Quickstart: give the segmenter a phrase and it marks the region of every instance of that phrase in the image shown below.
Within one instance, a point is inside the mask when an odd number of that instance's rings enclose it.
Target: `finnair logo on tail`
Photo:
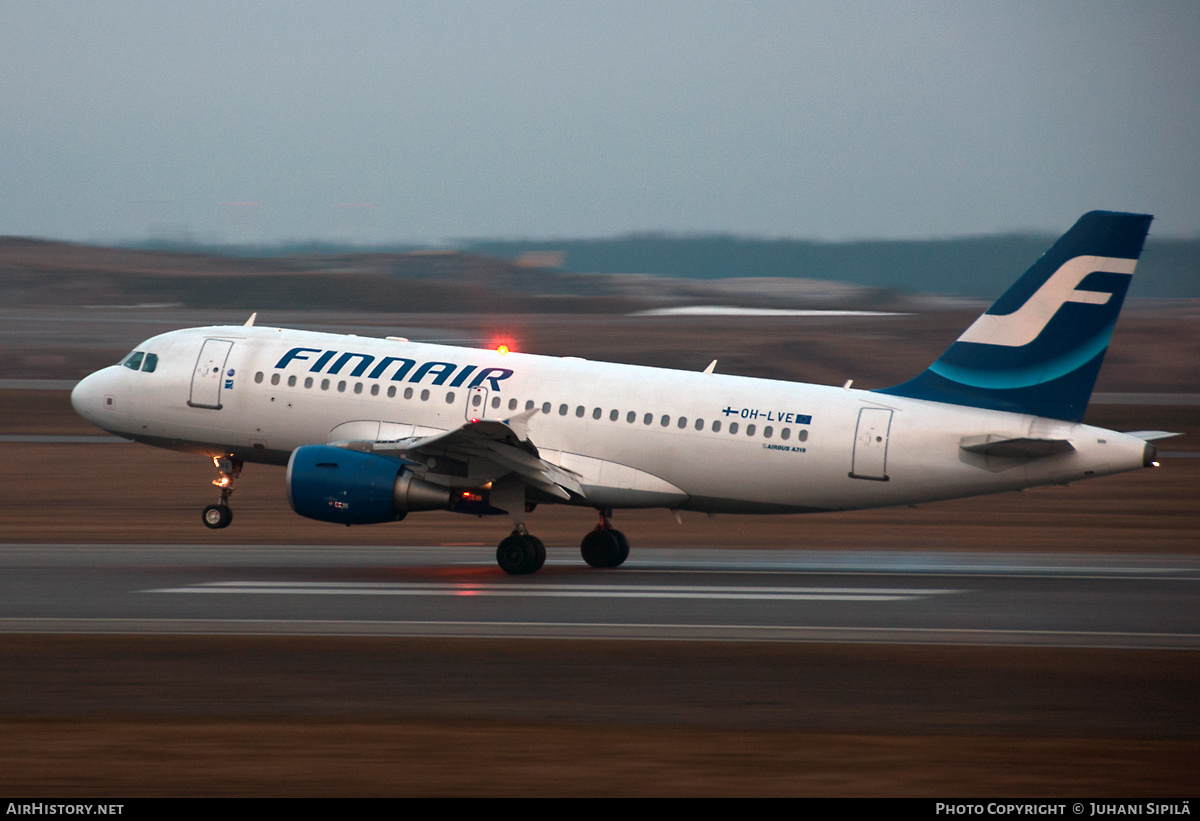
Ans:
[[[1073,257],[1056,270],[1019,309],[1008,315],[983,314],[959,337],[958,341],[1012,347],[1022,347],[1034,341],[1062,306],[1068,302],[1101,305],[1106,304],[1112,296],[1110,292],[1079,290],[1078,286],[1088,274],[1099,272],[1132,275],[1137,259],[1090,256]]]

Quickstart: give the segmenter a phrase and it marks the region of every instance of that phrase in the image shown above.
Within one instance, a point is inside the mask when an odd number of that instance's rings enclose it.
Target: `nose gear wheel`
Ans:
[[[213,462],[220,474],[218,478],[211,483],[220,489],[219,503],[205,507],[202,513],[202,520],[205,526],[211,529],[221,529],[226,527],[232,522],[232,511],[228,504],[228,500],[234,489],[234,483],[240,474],[243,466],[242,462],[227,456],[213,457]]]

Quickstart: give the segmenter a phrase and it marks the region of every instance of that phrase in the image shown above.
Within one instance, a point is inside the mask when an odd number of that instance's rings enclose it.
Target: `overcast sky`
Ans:
[[[649,231],[834,239],[935,237],[1029,229],[1059,232],[1093,208],[1153,212],[1157,235],[1200,236],[1200,2],[719,2],[662,0],[557,2],[42,2],[0,0],[0,233],[90,241],[185,236],[204,241],[259,242],[300,239],[435,243],[459,238],[590,237]]]

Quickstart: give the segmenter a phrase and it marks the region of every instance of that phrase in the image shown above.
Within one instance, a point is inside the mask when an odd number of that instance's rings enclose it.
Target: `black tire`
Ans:
[[[213,529],[221,529],[226,527],[232,522],[232,511],[227,505],[209,505],[202,511],[202,520],[206,527]]]
[[[498,565],[507,573],[511,575],[525,575],[533,573],[543,566],[545,559],[545,549],[541,542],[534,537],[514,533],[500,542],[496,556]]]
[[[597,529],[588,533],[581,542],[581,554],[585,562],[594,568],[611,568],[619,566],[623,560],[620,545],[614,531],[607,529]]]
[[[535,572],[541,569],[544,565],[546,558],[546,549],[543,542],[535,536],[526,533],[524,538],[528,539],[533,545],[536,558],[536,566],[530,572]]]
[[[622,565],[628,559],[630,552],[630,545],[628,540],[622,532],[617,530],[612,530],[611,532],[616,540],[619,548],[619,557],[614,567]]]

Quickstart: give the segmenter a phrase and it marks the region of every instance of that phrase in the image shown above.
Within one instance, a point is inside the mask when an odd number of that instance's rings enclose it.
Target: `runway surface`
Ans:
[[[491,547],[68,545],[11,544],[0,547],[0,632],[227,635],[231,634],[643,640],[714,640],[732,642],[830,642],[1200,650],[1200,558],[1173,556],[836,552],[789,550],[641,549],[618,571],[587,569],[573,549],[550,548],[546,567],[537,576],[507,577],[493,565]]]

